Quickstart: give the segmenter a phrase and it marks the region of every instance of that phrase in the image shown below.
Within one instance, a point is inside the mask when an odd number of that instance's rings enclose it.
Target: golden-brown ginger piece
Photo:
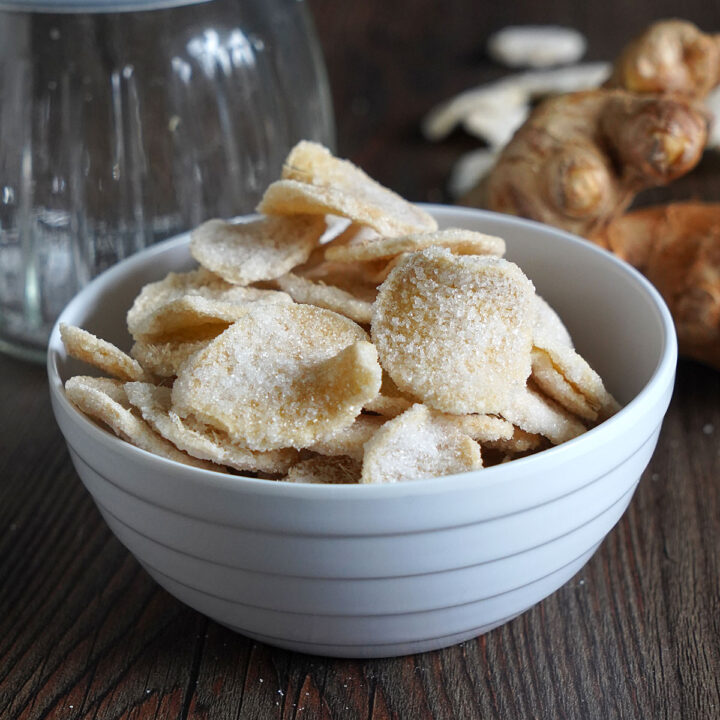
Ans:
[[[622,88],[637,93],[651,93],[658,94],[673,93],[699,99],[704,98],[720,80],[720,36],[704,33],[692,23],[676,19],[657,21],[628,44],[614,63],[612,74],[604,86],[612,88]]]
[[[558,96],[539,105],[505,148],[485,182],[465,199],[467,204],[485,206],[492,210],[531,218],[585,236],[598,231],[627,208],[636,194],[644,189],[665,184],[691,170],[699,161],[707,138],[708,120],[705,112],[691,101],[681,98],[642,96],[620,90],[601,89]]]
[[[591,237],[594,241],[611,250],[643,272],[662,294],[668,305],[675,321],[681,353],[714,367],[720,370],[720,204],[706,204],[695,202],[687,202],[643,209],[631,212],[615,220],[602,232]]]

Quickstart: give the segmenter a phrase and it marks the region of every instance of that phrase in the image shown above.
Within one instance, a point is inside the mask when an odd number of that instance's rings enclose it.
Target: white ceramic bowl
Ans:
[[[486,632],[514,617],[556,590],[583,566],[624,511],[653,452],[672,391],[676,361],[676,341],[671,318],[660,296],[638,273],[609,254],[555,229],[515,218],[464,209],[429,206],[441,225],[480,230],[506,238],[509,258],[519,264],[565,320],[579,350],[600,373],[624,408],[607,422],[574,440],[531,457],[481,471],[387,486],[334,486],[285,484],[212,473],[161,459],[120,441],[83,416],[63,397],[63,380],[85,369],[65,355],[56,326],[50,341],[48,367],[53,407],[77,471],[111,529],[158,583],[183,602],[245,635],[279,646],[319,654],[353,657],[377,657],[413,653],[447,646]],[[126,348],[125,313],[141,285],[192,265],[185,236],[137,254],[97,278],[68,305],[59,321],[79,325]]]

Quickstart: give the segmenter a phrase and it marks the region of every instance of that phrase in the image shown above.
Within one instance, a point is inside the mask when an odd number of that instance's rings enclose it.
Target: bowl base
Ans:
[[[297,642],[269,637],[221,622],[219,624],[250,639],[287,650],[320,656],[354,659],[378,659],[411,655],[447,648],[480,636],[516,618],[526,610],[522,610],[509,616],[480,627],[450,635],[416,641],[388,644],[358,646],[354,645],[344,646]]]

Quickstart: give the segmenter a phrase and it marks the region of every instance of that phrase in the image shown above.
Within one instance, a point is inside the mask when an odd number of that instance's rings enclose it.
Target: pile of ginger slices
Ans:
[[[258,208],[261,218],[237,224],[211,219],[192,233],[190,250],[200,267],[185,273],[172,273],[142,289],[127,314],[128,330],[134,341],[130,354],[80,328],[62,325],[61,335],[68,354],[94,366],[110,377],[76,376],[66,381],[66,395],[80,410],[127,441],[147,451],[200,468],[274,480],[307,483],[388,483],[461,473],[512,460],[574,438],[611,415],[618,407],[598,375],[576,351],[562,322],[518,266],[504,259],[505,243],[499,238],[461,229],[439,229],[434,219],[318,144],[302,141],[287,156],[281,179],[270,185]]]

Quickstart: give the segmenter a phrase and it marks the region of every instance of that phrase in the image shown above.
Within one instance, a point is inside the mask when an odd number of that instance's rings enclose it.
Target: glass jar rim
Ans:
[[[109,13],[159,10],[195,4],[210,2],[212,0],[0,0],[0,11],[68,14],[73,13]]]

